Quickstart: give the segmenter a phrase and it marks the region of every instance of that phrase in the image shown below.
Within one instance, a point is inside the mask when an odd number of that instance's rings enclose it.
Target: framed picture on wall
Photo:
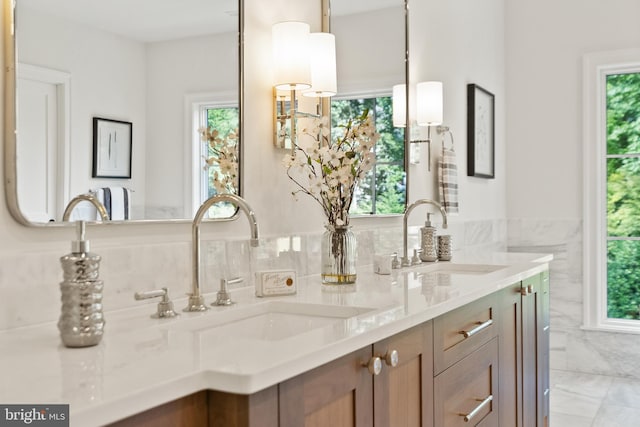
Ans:
[[[467,176],[471,176],[485,178],[495,178],[495,118],[494,95],[476,84],[468,84],[467,89],[467,137],[468,141],[467,156]]]
[[[122,178],[126,179],[131,178],[132,134],[132,123],[123,121],[94,117],[93,120],[93,154],[92,177],[97,178]]]

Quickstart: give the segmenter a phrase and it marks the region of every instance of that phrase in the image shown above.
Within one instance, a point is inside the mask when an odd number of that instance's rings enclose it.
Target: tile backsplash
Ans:
[[[167,287],[173,300],[191,291],[191,242],[157,243],[101,248],[98,241],[93,241],[94,250],[102,257],[100,277],[104,282],[103,306],[105,312],[140,305],[133,297],[134,292]],[[253,286],[253,278],[256,271],[279,269],[293,269],[301,276],[320,273],[320,233],[264,237],[257,248],[250,247],[248,240],[236,239],[202,241],[203,293],[216,292],[221,278],[243,277],[243,282],[234,286]],[[0,330],[57,321],[60,311],[60,291],[61,271],[59,260],[63,253],[47,251],[15,255],[0,255],[0,290],[5,308],[0,314]],[[507,223],[504,219],[450,223],[448,230],[437,229],[439,234],[452,234],[453,250],[480,246],[498,250],[505,249]],[[359,226],[354,228],[358,243],[358,268],[366,268],[373,263],[373,254],[402,252],[402,227],[389,227],[367,228]],[[418,247],[419,227],[410,227],[409,248]]]

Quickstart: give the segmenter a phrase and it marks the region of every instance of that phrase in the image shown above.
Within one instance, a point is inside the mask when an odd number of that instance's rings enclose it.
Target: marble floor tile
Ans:
[[[592,425],[594,427],[631,427],[640,425],[640,409],[613,405],[603,405],[600,409]]]
[[[552,411],[550,414],[550,427],[592,427],[593,418],[586,417],[555,412]]]
[[[552,390],[562,390],[571,393],[596,398],[602,400],[607,394],[615,378],[604,375],[599,375],[569,371],[555,369],[551,369],[550,374],[550,379]]]
[[[550,427],[627,427],[640,426],[640,380],[619,378],[603,375],[599,375],[552,369],[550,373],[551,387],[550,404],[551,408],[550,419]]]
[[[608,391],[613,380],[611,377],[556,370],[552,370],[550,378],[551,382],[551,395],[550,400],[551,412],[556,414],[561,414],[591,419],[595,418],[600,406]],[[558,426],[563,426],[564,424],[557,423]]]
[[[603,401],[604,405],[619,406],[640,410],[640,381],[636,380],[619,378],[614,378],[609,390]],[[640,425],[640,418],[638,418],[637,424]]]

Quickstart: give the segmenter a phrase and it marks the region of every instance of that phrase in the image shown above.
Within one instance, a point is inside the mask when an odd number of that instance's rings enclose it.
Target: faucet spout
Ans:
[[[63,216],[63,221],[68,221],[73,210],[79,203],[83,201],[87,201],[95,206],[103,221],[108,221],[109,217],[105,207],[96,197],[90,194],[80,194],[71,199],[67,205],[64,211]]]
[[[251,246],[255,247],[259,245],[259,234],[256,216],[253,210],[244,199],[239,196],[232,194],[218,194],[209,198],[203,203],[195,214],[192,226],[192,242],[193,246],[192,251],[192,290],[189,296],[188,306],[183,310],[187,312],[204,311],[208,309],[201,294],[201,286],[200,255],[201,251],[200,238],[200,227],[204,217],[211,206],[220,202],[227,202],[231,203],[244,213],[249,221],[251,237],[250,242]]]
[[[438,203],[432,200],[428,199],[419,199],[407,207],[404,214],[403,219],[403,237],[404,255],[402,259],[402,266],[410,266],[411,262],[408,253],[408,219],[411,212],[414,208],[420,205],[425,204],[431,204],[439,209],[443,219],[443,227],[445,230],[448,226],[446,210]]]

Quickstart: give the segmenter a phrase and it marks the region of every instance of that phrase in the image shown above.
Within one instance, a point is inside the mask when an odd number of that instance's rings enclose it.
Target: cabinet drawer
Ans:
[[[497,311],[496,306],[497,294],[492,294],[438,317],[434,321],[434,370],[436,375],[474,351],[497,335],[497,322],[495,318]]]
[[[498,355],[498,339],[494,338],[474,352],[437,376],[434,380],[434,407],[435,425],[444,427],[471,426],[498,426]]]

